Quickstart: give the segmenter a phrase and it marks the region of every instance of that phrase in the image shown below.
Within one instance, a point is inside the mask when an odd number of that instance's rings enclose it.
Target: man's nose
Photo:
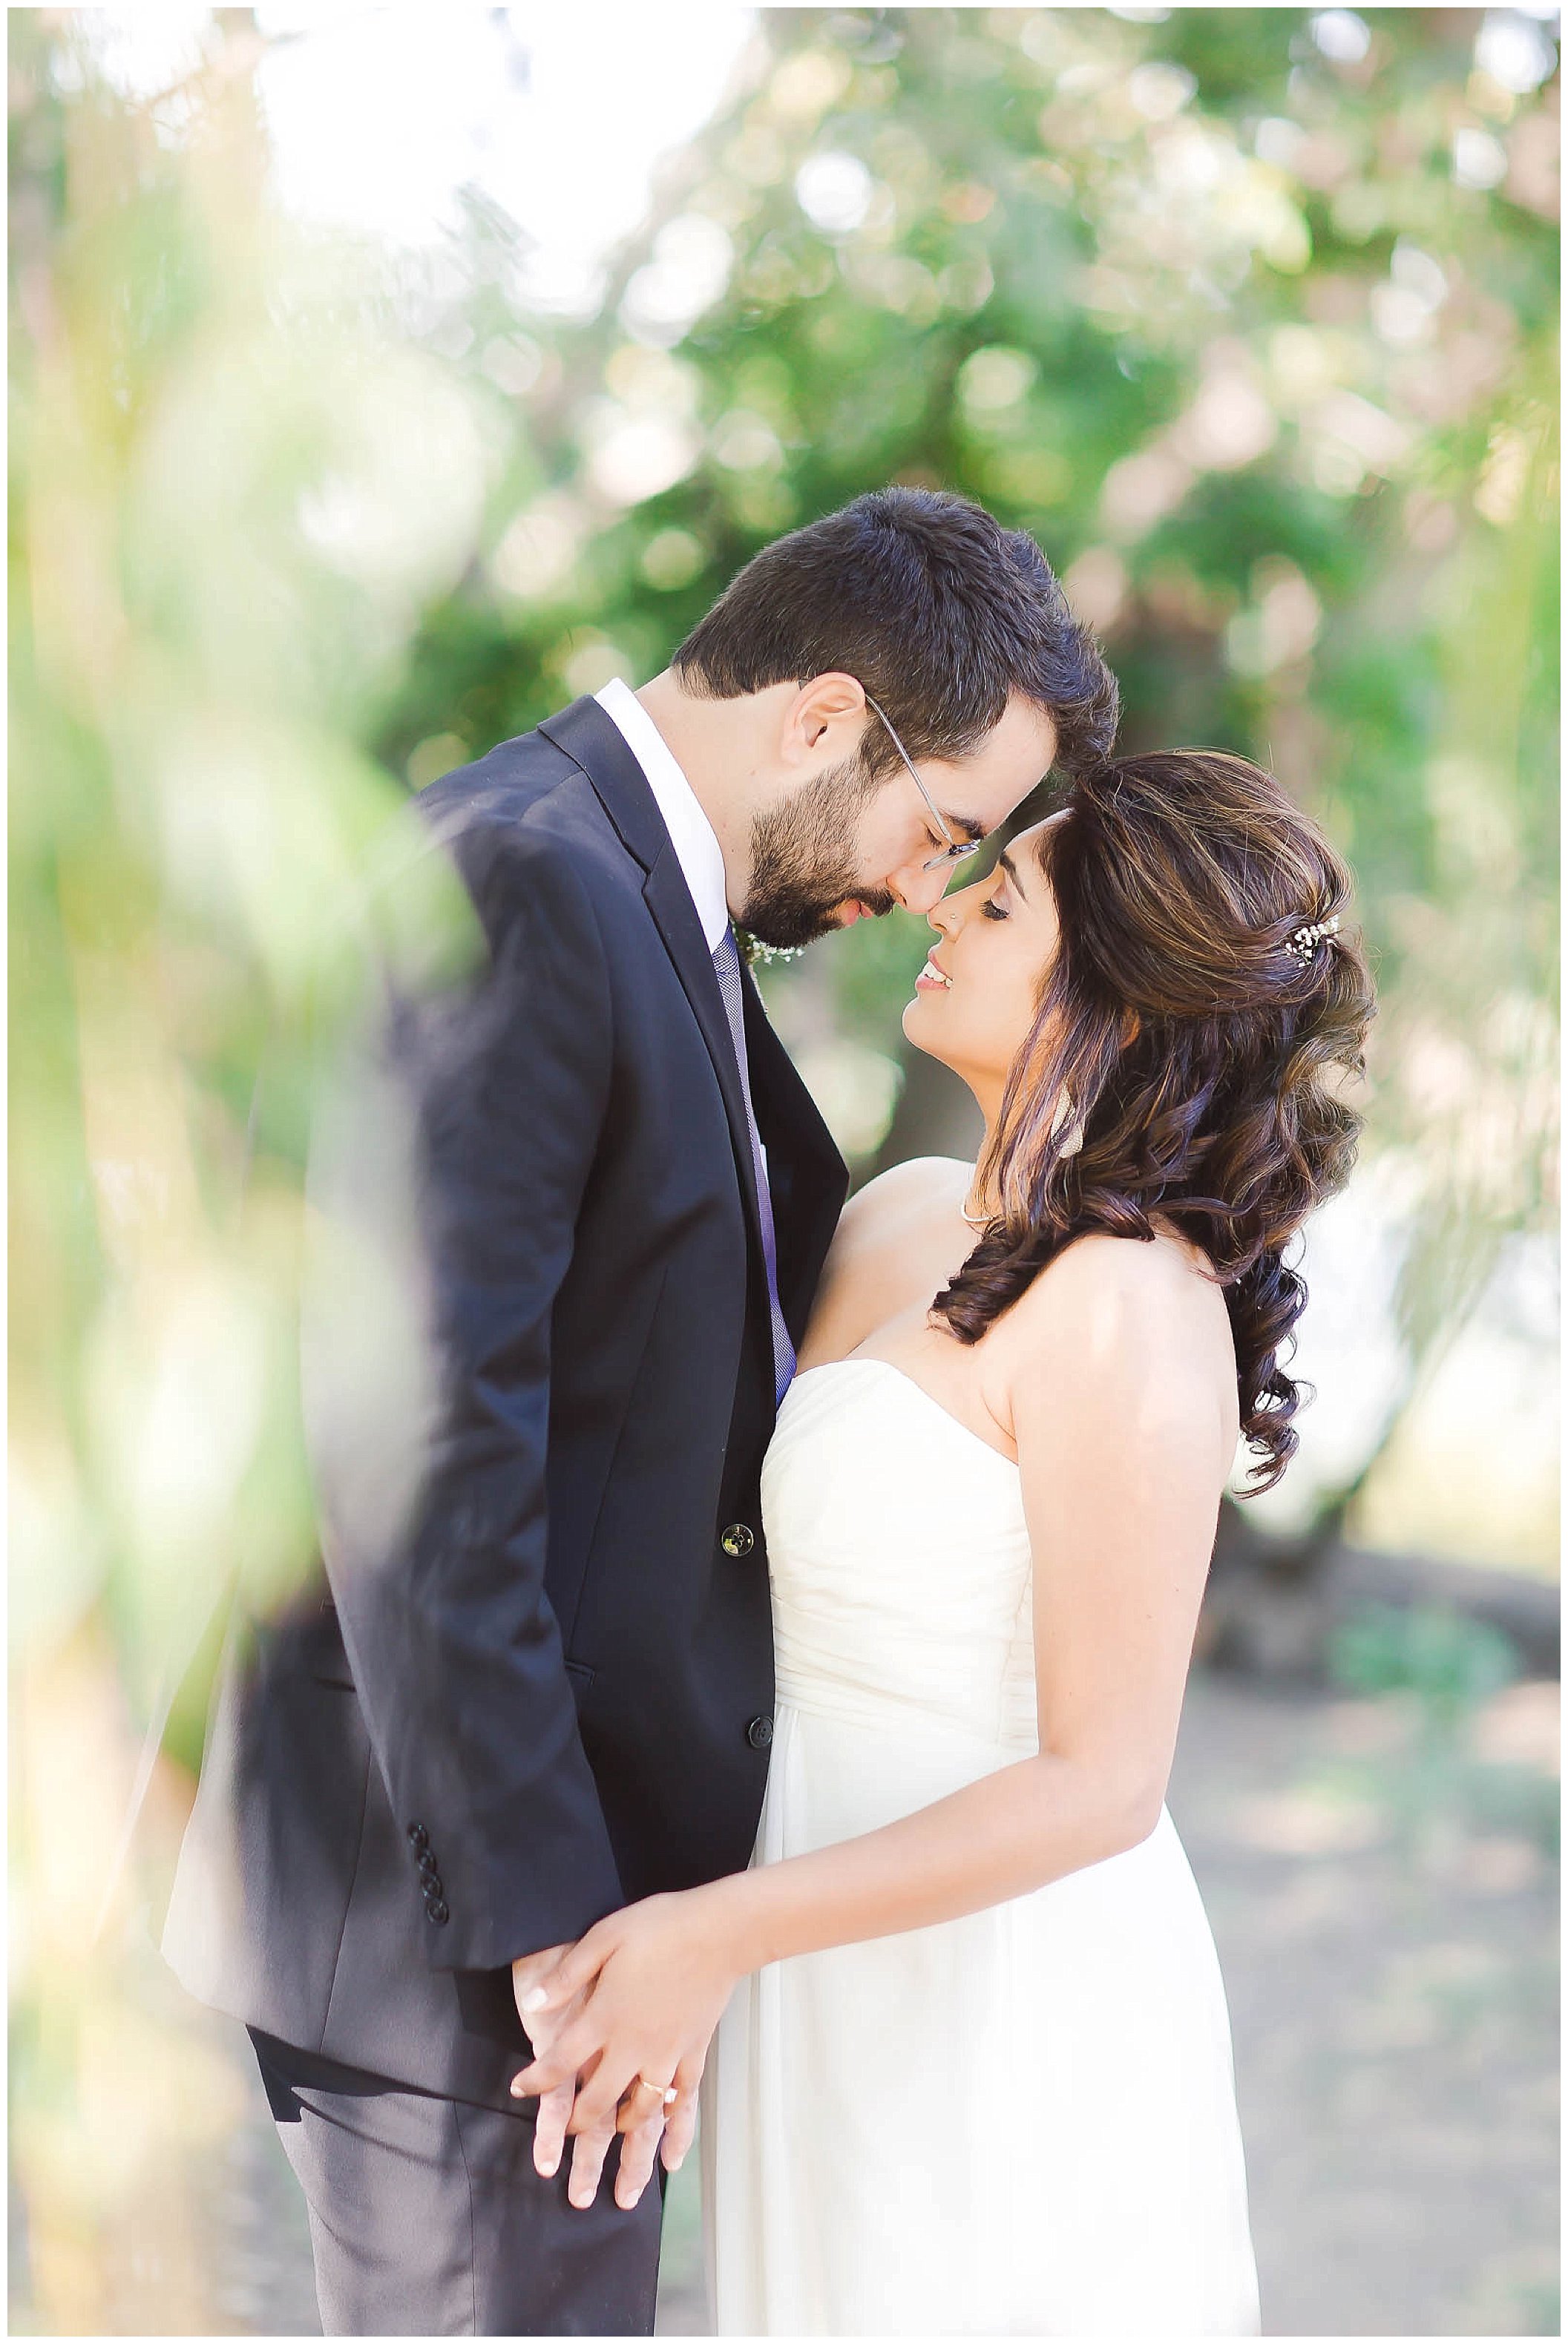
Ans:
[[[945,868],[932,872],[916,865],[889,878],[888,887],[906,910],[918,914],[929,915],[943,899],[951,874]]]

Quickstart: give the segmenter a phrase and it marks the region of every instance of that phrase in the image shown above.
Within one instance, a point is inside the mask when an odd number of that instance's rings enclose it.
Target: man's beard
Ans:
[[[895,898],[885,889],[861,884],[855,871],[857,822],[862,806],[885,784],[885,774],[867,779],[858,763],[851,761],[823,773],[789,800],[753,817],[751,884],[739,924],[761,943],[779,948],[795,948],[809,944],[843,924],[834,914],[853,899],[878,916],[895,909]]]

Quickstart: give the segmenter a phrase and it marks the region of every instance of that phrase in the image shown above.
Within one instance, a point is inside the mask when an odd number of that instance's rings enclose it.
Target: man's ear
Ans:
[[[865,715],[866,701],[864,688],[853,675],[830,670],[802,683],[794,699],[785,712],[784,741],[781,744],[786,763],[821,755],[824,741],[835,727],[853,731],[856,741]]]

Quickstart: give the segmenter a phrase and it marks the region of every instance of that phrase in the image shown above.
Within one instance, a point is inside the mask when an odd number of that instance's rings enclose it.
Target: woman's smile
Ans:
[[[1041,988],[1056,949],[1057,922],[1048,879],[1039,854],[1042,837],[1060,814],[1016,835],[986,874],[941,898],[926,917],[936,935],[904,1013],[906,1037],[958,1073],[983,1105],[997,1107],[1020,1043],[1033,1027]],[[940,994],[946,1005],[934,1023],[924,1005]]]

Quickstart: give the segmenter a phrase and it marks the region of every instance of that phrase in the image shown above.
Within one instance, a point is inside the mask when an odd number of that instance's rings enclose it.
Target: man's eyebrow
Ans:
[[[944,819],[953,830],[960,834],[973,843],[979,844],[987,834],[984,824],[974,817],[949,813],[944,810]]]
[[[1027,900],[1027,891],[1023,888],[1016,862],[1008,851],[1005,848],[998,856],[997,861],[1021,896]]]

